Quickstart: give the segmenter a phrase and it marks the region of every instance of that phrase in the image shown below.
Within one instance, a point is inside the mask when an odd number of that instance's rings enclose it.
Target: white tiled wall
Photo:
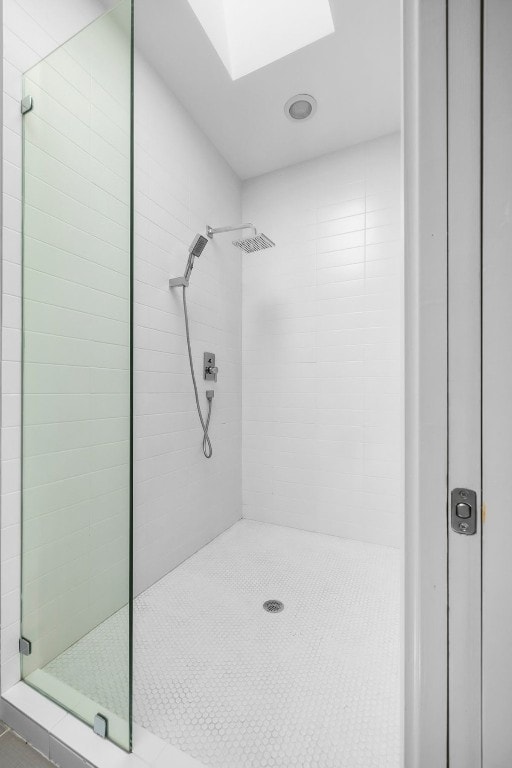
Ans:
[[[244,517],[357,539],[395,545],[400,543],[402,511],[401,487],[402,359],[402,261],[400,225],[400,139],[396,134],[245,182],[243,190],[243,216],[276,241],[277,248],[243,256],[243,461]]]
[[[196,233],[205,233],[207,223],[215,226],[237,222],[241,216],[241,186],[239,180],[141,57],[136,58],[135,281],[135,591],[144,589],[241,517],[241,260],[228,235],[211,240],[193,269],[188,297],[194,357],[203,410],[207,409],[202,369],[203,351],[215,352],[220,371],[214,399],[211,432],[214,453],[208,462],[202,454],[202,433],[197,416],[186,347],[181,289],[168,290],[168,277],[183,275],[190,243]]]

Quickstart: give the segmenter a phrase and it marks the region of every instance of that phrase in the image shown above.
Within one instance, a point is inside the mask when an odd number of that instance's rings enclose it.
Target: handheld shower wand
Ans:
[[[186,296],[186,290],[188,286],[195,259],[201,255],[208,241],[207,237],[197,234],[189,249],[189,256],[183,277],[169,279],[169,288],[179,287],[183,287],[183,303],[187,343],[189,362],[195,397],[197,411],[203,431],[203,442],[202,444],[204,456],[208,459],[212,457],[213,453],[213,449],[208,432],[210,423],[214,390],[207,390],[206,395],[208,403],[208,412],[205,420],[203,415],[200,403],[193,361]]]
[[[200,257],[204,249],[208,242],[208,239],[202,235],[197,234],[189,248],[189,256],[183,277],[173,278],[169,280],[169,288],[178,287],[188,287],[191,273],[193,268],[195,259]]]

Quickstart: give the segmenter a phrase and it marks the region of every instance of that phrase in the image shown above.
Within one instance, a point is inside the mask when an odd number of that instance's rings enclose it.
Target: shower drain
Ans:
[[[281,601],[277,600],[268,600],[263,604],[263,608],[268,612],[272,613],[276,613],[280,612],[284,609],[284,605]]]

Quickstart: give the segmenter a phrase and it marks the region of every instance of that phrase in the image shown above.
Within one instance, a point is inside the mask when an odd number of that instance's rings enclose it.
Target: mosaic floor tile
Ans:
[[[400,552],[390,548],[249,521],[241,521],[135,599],[134,721],[207,765],[220,768],[398,768],[400,760]],[[125,620],[119,612],[45,668],[120,714],[128,693],[124,676],[127,647],[117,647],[108,670],[90,663],[96,648],[112,643],[117,634],[116,623]],[[262,606],[267,599],[283,601],[284,610],[270,614]]]

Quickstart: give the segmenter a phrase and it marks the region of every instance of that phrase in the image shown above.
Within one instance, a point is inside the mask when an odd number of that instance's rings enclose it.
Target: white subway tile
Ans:
[[[401,341],[401,248],[399,223],[399,139],[395,135],[244,183],[244,217],[269,222],[279,233],[279,247],[268,261],[243,257],[244,271],[243,343],[244,355],[244,515],[264,521],[389,544],[398,544],[400,507]],[[310,229],[299,230],[294,215],[310,206],[309,190],[317,184],[316,240],[312,242]],[[314,262],[303,262],[304,246],[317,248]],[[299,350],[307,351],[308,365],[301,365]],[[294,372],[290,377],[283,363]],[[299,301],[289,301],[294,292]]]

